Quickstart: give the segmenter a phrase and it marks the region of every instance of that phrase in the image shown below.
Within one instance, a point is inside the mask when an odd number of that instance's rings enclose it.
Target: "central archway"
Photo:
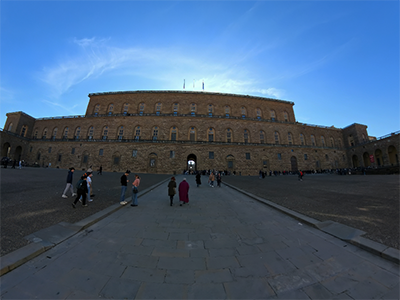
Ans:
[[[195,154],[189,154],[187,158],[187,170],[190,171],[197,171],[197,158]]]

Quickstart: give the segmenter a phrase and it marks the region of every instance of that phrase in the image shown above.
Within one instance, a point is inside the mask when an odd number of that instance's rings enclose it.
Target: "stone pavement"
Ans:
[[[190,203],[181,207],[177,203],[177,195],[173,207],[169,207],[169,199],[167,195],[167,182],[150,190],[139,198],[139,207],[124,206],[91,226],[61,242],[47,251],[1,277],[1,299],[39,298],[44,299],[83,299],[106,298],[129,299],[346,299],[399,299],[399,265],[362,249],[287,215],[227,186],[210,188],[204,176],[202,186],[197,188],[194,183],[194,176],[189,176],[188,181],[191,186],[189,195]],[[184,176],[177,176],[178,184]]]

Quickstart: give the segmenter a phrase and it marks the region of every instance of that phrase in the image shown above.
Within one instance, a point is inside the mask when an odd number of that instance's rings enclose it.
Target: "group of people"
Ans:
[[[180,206],[189,202],[189,196],[188,194],[190,186],[189,185],[185,178],[184,177],[182,181],[179,185],[178,189]],[[168,194],[170,198],[170,206],[173,206],[173,202],[174,196],[176,193],[176,188],[177,186],[175,177],[171,177],[171,179],[169,183],[168,184]]]
[[[82,206],[86,207],[88,202],[92,201],[93,194],[91,194],[92,190],[92,181],[93,171],[90,169],[82,175],[76,186],[76,193],[74,192],[73,181],[73,176],[75,171],[75,167],[71,167],[68,172],[67,179],[67,183],[61,198],[68,198],[67,193],[70,192],[72,197],[76,197],[71,206],[75,209],[78,201],[82,201]],[[181,206],[189,203],[189,184],[185,177],[178,186],[179,200],[180,207]],[[126,192],[129,182],[128,177],[131,172],[128,170],[120,177],[121,185],[120,205],[125,205],[128,203],[125,199]],[[135,174],[135,179],[132,183],[132,199],[131,206],[138,206],[138,188],[140,184],[140,179],[139,175]],[[170,198],[170,206],[173,206],[173,202],[176,191],[177,185],[175,177],[171,177],[170,181],[168,184],[168,195]],[[196,182],[198,188],[201,184],[201,175],[199,172],[196,176]],[[220,186],[221,178],[221,174],[218,172],[217,177],[218,186]],[[214,178],[211,178],[215,174],[211,173],[209,181],[213,184]]]
[[[125,201],[125,196],[129,180],[127,179],[130,173],[132,173],[128,169],[121,177],[121,190],[120,203],[121,205],[125,205],[129,202]],[[137,195],[139,190],[138,189],[140,183],[140,179],[139,175],[135,174],[135,179],[132,184],[132,201],[131,206],[138,206],[138,202]]]
[[[86,173],[83,174],[79,180],[76,185],[77,193],[74,192],[73,183],[72,185],[73,179],[73,175],[76,168],[72,167],[69,170],[67,177],[67,183],[61,198],[68,198],[67,193],[69,190],[72,196],[72,197],[76,196],[75,200],[72,203],[72,207],[75,208],[78,201],[82,201],[82,206],[86,207],[88,202],[93,202],[92,197],[94,197],[92,186],[92,178],[93,174],[91,168],[88,169]]]

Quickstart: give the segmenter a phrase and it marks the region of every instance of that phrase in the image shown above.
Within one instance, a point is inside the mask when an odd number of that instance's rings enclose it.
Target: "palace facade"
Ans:
[[[128,169],[140,173],[179,173],[190,168],[196,170],[212,169],[229,171],[244,175],[255,175],[262,171],[280,171],[317,170],[360,167],[374,167],[398,165],[399,132],[377,139],[368,136],[366,125],[356,124],[343,128],[310,125],[297,122],[294,113],[293,102],[261,97],[220,93],[177,91],[128,91],[89,94],[89,101],[85,115],[43,118],[34,118],[23,112],[8,112],[5,128],[1,131],[2,157],[25,161],[30,164],[63,168],[86,169],[91,166],[95,170],[102,166],[103,170],[120,172]]]

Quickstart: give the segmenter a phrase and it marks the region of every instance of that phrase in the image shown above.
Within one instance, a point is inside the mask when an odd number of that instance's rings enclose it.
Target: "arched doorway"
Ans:
[[[383,166],[383,160],[382,151],[379,149],[378,148],[375,152],[375,156],[376,162],[378,166]]]
[[[195,154],[189,154],[187,158],[187,167],[186,167],[189,172],[192,171],[197,171],[197,158]]]
[[[294,156],[292,156],[290,160],[291,162],[291,171],[293,172],[297,172],[298,170],[297,158]]]
[[[363,155],[364,168],[365,167],[369,167],[370,165],[370,157],[368,153],[366,151]]]
[[[353,155],[352,158],[353,167],[355,168],[359,167],[359,164],[357,155]]]
[[[153,153],[150,153],[148,158],[149,162],[148,167],[148,173],[157,173],[157,164],[158,156],[155,152],[151,152]]]
[[[396,148],[392,145],[388,148],[389,163],[392,165],[398,165],[399,163],[398,156]]]
[[[1,157],[9,157],[10,153],[10,151],[11,147],[9,143],[4,143],[2,148]]]

